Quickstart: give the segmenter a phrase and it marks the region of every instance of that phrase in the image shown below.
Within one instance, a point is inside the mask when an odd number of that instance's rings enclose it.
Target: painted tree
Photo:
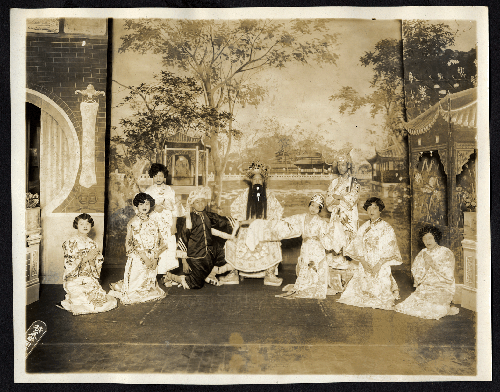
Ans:
[[[144,158],[152,162],[160,162],[167,138],[179,132],[193,136],[203,135],[209,127],[224,127],[233,117],[225,111],[219,111],[199,103],[199,97],[202,93],[202,89],[194,78],[177,76],[170,72],[163,71],[155,78],[157,82],[149,84],[143,83],[138,86],[126,86],[116,81],[120,85],[129,89],[129,93],[118,106],[129,105],[133,113],[128,117],[120,119],[122,134],[111,138],[113,148],[122,147],[123,156],[130,165],[139,157]]]
[[[206,105],[218,111],[225,107],[232,115],[236,104],[243,104],[245,98],[244,89],[248,87],[252,74],[269,67],[281,68],[291,62],[307,63],[311,61],[318,63],[335,63],[338,56],[332,50],[337,42],[337,35],[329,34],[326,28],[328,21],[324,19],[310,20],[295,20],[287,22],[268,20],[241,20],[231,21],[209,20],[185,20],[138,19],[125,21],[125,29],[129,33],[122,37],[122,44],[118,51],[133,51],[144,54],[149,53],[162,54],[164,65],[170,68],[178,68],[189,73],[201,83]],[[216,203],[220,206],[220,193],[222,189],[222,178],[232,140],[237,135],[230,122],[226,128],[213,127],[206,132],[210,141],[215,178],[215,188],[213,193]]]
[[[330,101],[340,101],[339,112],[353,114],[363,107],[369,106],[372,118],[379,114],[384,114],[384,135],[393,141],[400,141],[404,133],[401,123],[407,115],[414,117],[439,100],[439,92],[444,84],[453,91],[470,88],[475,81],[476,71],[474,67],[475,50],[465,53],[448,49],[454,44],[456,33],[447,24],[421,20],[403,21],[403,40],[383,39],[377,42],[373,51],[368,51],[359,59],[362,66],[373,68],[373,75],[370,85],[372,92],[363,96],[350,86],[343,86],[341,90],[330,97]]]
[[[373,68],[373,76],[370,82],[372,92],[366,95],[362,95],[350,86],[343,86],[340,91],[330,97],[330,101],[340,101],[339,112],[342,114],[347,113],[351,115],[355,113],[363,107],[370,106],[370,113],[373,118],[380,113],[384,115],[384,121],[383,128],[385,133],[390,136],[394,133],[400,132],[400,122],[403,118],[404,111],[403,75],[402,44],[401,40],[391,39],[384,39],[377,42],[373,51],[368,51],[359,59],[362,66]]]
[[[467,52],[449,49],[454,45],[457,32],[452,30],[448,24],[419,20],[409,20],[403,22],[403,53],[406,114],[408,119],[414,118],[435,104],[447,94],[461,91],[476,86],[477,82],[477,72],[476,49],[474,48]]]

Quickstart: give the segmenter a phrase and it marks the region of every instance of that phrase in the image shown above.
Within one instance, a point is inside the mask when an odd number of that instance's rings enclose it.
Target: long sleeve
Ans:
[[[68,239],[70,240],[65,241],[62,246],[64,254],[64,279],[67,279],[68,277],[77,276],[80,267],[83,260],[83,253],[79,250],[77,241],[73,239]]]
[[[358,231],[353,241],[350,242],[350,243],[344,251],[344,256],[350,257],[354,260],[358,260],[365,257],[365,251],[363,241],[363,237],[366,231],[369,226],[369,222],[367,222],[361,226]]]
[[[284,209],[276,198],[273,193],[269,193],[267,199],[267,219],[280,219],[282,218]]]
[[[333,203],[334,199],[333,197],[335,188],[337,184],[338,180],[338,178],[337,178],[333,180],[332,181],[327,191],[326,201],[325,199],[327,209],[330,213],[331,211],[334,206],[332,203]]]
[[[163,185],[162,192],[163,190],[164,200],[163,204],[166,209],[172,212],[172,217],[180,217],[185,215],[185,211],[183,205],[182,207],[181,198],[176,196],[174,189],[167,185]]]
[[[81,276],[90,276],[99,279],[101,269],[104,260],[102,254],[99,252],[95,259],[93,264],[89,261],[84,260],[85,257],[91,250],[98,249],[97,243],[90,238],[82,239],[84,238],[73,237],[65,242],[63,245],[64,259],[65,261],[64,266],[65,270],[63,280],[67,280],[69,278]]]
[[[394,230],[390,225],[385,222],[383,222],[385,225],[383,233],[380,237],[379,243],[380,255],[381,253],[380,261],[384,264],[388,263],[390,265],[398,265],[402,264],[402,259],[397,242],[397,239]]]
[[[360,187],[358,183],[351,177],[350,179],[351,183],[350,190],[347,194],[344,195],[344,200],[340,202],[342,203],[340,204],[344,204],[346,209],[351,210],[355,205],[356,207],[359,197],[359,193]]]
[[[102,267],[104,260],[104,258],[101,252],[99,252],[94,261],[95,266],[91,266],[91,272],[93,276],[97,279],[99,279]],[[92,240],[91,241],[90,240],[91,244],[89,251],[91,249],[97,249],[98,247],[96,242]]]
[[[418,253],[413,262],[411,267],[411,271],[414,278],[415,284],[415,286],[418,286],[422,281],[426,273],[426,265],[423,254],[427,251],[424,249]]]
[[[433,266],[431,267],[439,277],[442,280],[450,284],[454,282],[454,276],[455,258],[453,252],[449,249],[445,247],[440,247],[434,252],[429,252],[432,258],[433,262]]]
[[[359,195],[360,187],[356,180],[352,177],[348,177],[347,179],[343,179],[340,177],[333,180],[330,185],[327,192],[326,203],[328,211],[332,211],[335,206],[333,203],[335,199],[334,195],[343,197],[343,199],[340,199],[340,206],[346,210],[352,210],[356,206],[359,199]],[[345,187],[341,185],[344,183]]]
[[[327,250],[333,250],[337,253],[339,253],[346,243],[346,236],[343,227],[338,221],[334,221],[329,223],[322,221],[321,226],[320,232],[319,239],[323,247]]]
[[[177,241],[183,244],[187,247],[188,242],[190,235],[190,231],[186,226],[186,218],[184,217],[179,217],[177,220]]]
[[[455,280],[455,256],[451,250],[445,247],[441,247],[444,251],[443,257],[438,260],[435,264],[439,265],[439,275],[449,283],[453,283]]]
[[[207,212],[207,216],[208,216],[210,220],[211,228],[221,231],[225,233],[230,234],[232,233],[233,227],[230,221],[227,217],[219,215],[215,213]]]
[[[134,253],[139,249],[140,245],[138,241],[135,237],[133,232],[134,230],[134,219],[136,218],[132,218],[127,225],[127,233],[125,242],[126,254],[128,256],[133,253]]]
[[[285,239],[297,238],[303,235],[303,228],[304,224],[305,214],[297,214],[281,219],[276,219],[268,222],[268,224],[270,231],[271,240],[278,241]]]

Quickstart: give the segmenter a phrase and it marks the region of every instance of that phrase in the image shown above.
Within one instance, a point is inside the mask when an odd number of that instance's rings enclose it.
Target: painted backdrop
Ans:
[[[255,158],[272,166],[268,186],[284,207],[284,216],[306,211],[309,198],[316,192],[325,194],[330,183],[337,174],[335,161],[339,154],[351,151],[355,175],[361,184],[361,195],[359,203],[360,225],[368,218],[361,206],[369,196],[380,196],[387,206],[382,216],[396,229],[405,269],[410,267],[410,188],[408,158],[408,137],[403,124],[432,105],[441,95],[428,81],[429,75],[454,84],[453,78],[459,74],[464,81],[453,89],[467,88],[475,84],[475,26],[467,22],[333,19],[200,21],[153,19],[117,20],[113,23],[113,63],[121,65],[113,69],[111,151],[109,162],[106,263],[120,265],[125,264],[124,241],[127,222],[133,214],[131,199],[148,185],[147,170],[152,162],[163,162],[169,143],[165,141],[173,135],[182,134],[196,139],[210,151],[207,183],[213,187],[213,206],[228,215],[231,202],[245,186],[241,173]],[[426,200],[427,194],[422,190],[420,211],[426,215],[440,207],[440,199]],[[291,250],[284,252],[285,262],[295,263],[299,244],[291,244]],[[442,183],[430,174],[423,180],[431,188],[442,189]]]

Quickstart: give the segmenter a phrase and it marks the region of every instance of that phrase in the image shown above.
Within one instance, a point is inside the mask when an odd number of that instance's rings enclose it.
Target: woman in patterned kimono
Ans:
[[[308,213],[294,215],[272,223],[271,235],[273,240],[298,237],[302,236],[303,240],[297,266],[297,279],[294,285],[287,285],[282,289],[288,293],[276,296],[287,298],[309,298],[322,299],[326,298],[328,282],[328,266],[325,249],[333,249],[338,252],[345,240],[343,229],[338,222],[328,223],[318,216],[324,206],[324,199],[322,195],[316,194],[310,200]]]
[[[98,250],[96,242],[89,238],[88,234],[94,225],[94,221],[90,215],[84,213],[77,216],[73,222],[73,226],[79,232],[63,243],[64,259],[64,265],[63,286],[66,292],[65,298],[61,303],[62,308],[71,312],[75,315],[103,312],[113,309],[117,306],[117,300],[106,293],[99,284],[100,273],[103,262],[103,256]]]
[[[381,199],[374,197],[367,199],[363,207],[368,213],[370,220],[364,223],[358,231],[356,236],[343,253],[359,263],[358,267],[338,302],[361,307],[368,307],[392,310],[394,305],[394,301],[399,298],[398,288],[391,272],[391,265],[401,265],[402,260],[393,228],[386,222],[380,219],[380,213],[386,207]]]
[[[411,269],[416,289],[406,300],[396,305],[395,310],[398,312],[426,319],[439,319],[444,316],[458,314],[459,308],[449,306],[455,293],[455,281],[454,276],[455,260],[453,252],[449,249],[438,244],[442,236],[440,230],[432,226],[428,225],[422,228],[419,233],[420,240],[424,243],[425,248],[419,252],[415,259]]]
[[[185,213],[180,203],[175,200],[175,191],[169,186],[164,183],[169,172],[163,164],[154,163],[149,170],[149,175],[153,180],[153,185],[147,188],[146,193],[153,197],[155,201],[154,212],[151,213],[151,219],[155,220],[157,223],[163,238],[167,245],[167,249],[160,255],[157,270],[157,274],[164,274],[168,271],[177,268],[179,264],[176,255],[176,237],[175,239],[177,217],[183,216]]]
[[[154,208],[155,202],[153,198],[148,194],[144,193],[139,193],[134,197],[133,204],[136,208],[136,216],[132,218],[127,225],[126,248],[126,253],[128,257],[125,269],[124,279],[114,284],[109,285],[113,289],[108,293],[120,299],[123,304],[129,304],[145,302],[161,299],[167,294],[158,286],[156,274],[158,256],[164,249],[162,247],[163,241],[157,223],[149,217],[150,211]]]

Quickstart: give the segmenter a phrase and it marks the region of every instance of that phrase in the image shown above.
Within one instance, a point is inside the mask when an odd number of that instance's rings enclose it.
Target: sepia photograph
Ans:
[[[486,7],[403,7],[395,8],[283,8],[185,9],[11,9],[12,163],[15,382],[88,382],[217,384],[367,381],[428,381],[491,380],[490,194],[488,11]]]

